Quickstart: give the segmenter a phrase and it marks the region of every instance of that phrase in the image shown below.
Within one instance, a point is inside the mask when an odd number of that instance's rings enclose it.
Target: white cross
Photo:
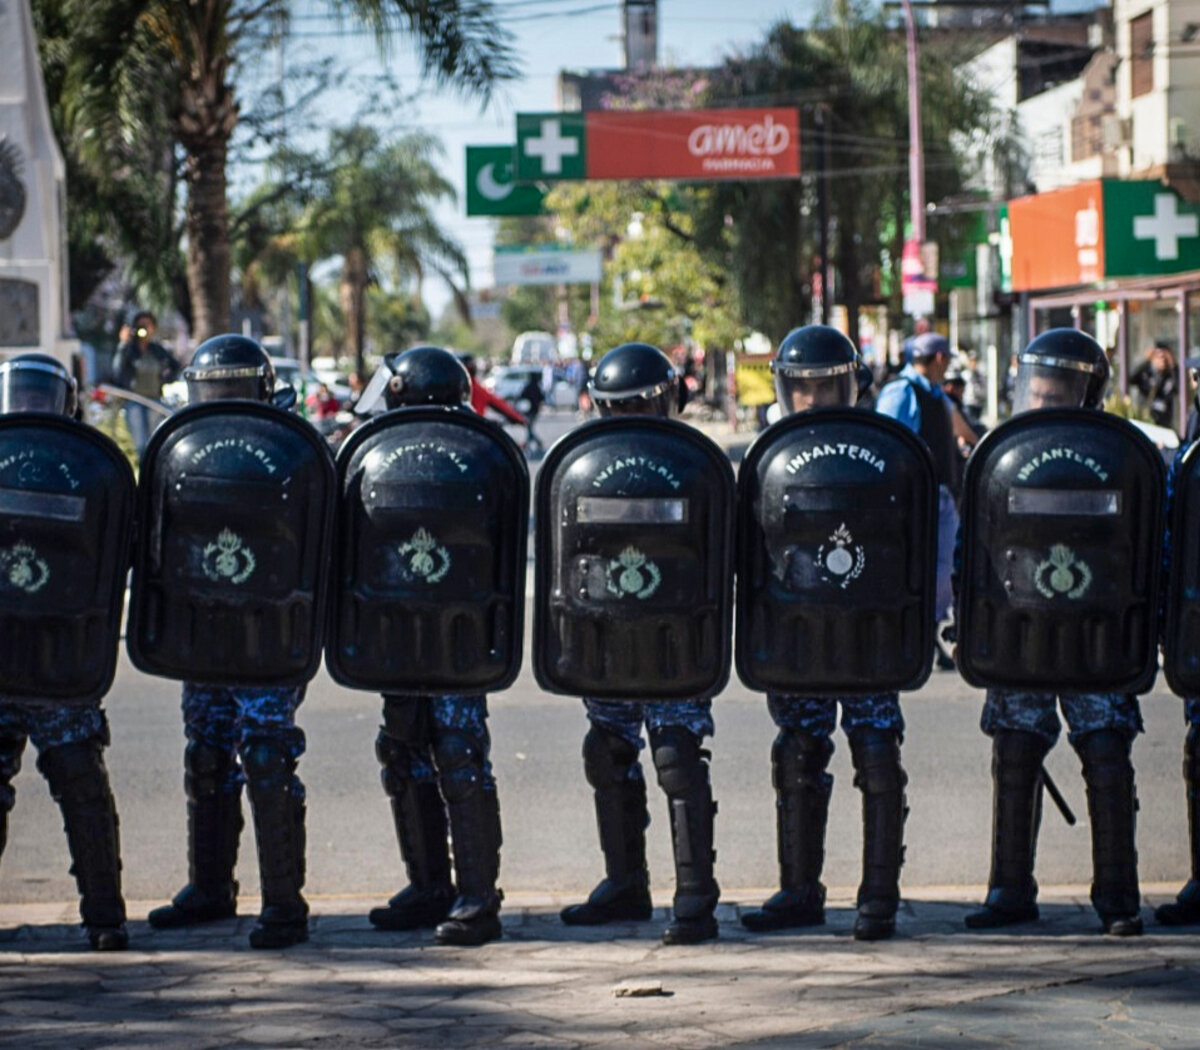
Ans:
[[[1160,260],[1176,260],[1179,256],[1179,238],[1194,238],[1200,235],[1200,221],[1196,215],[1181,215],[1176,212],[1176,197],[1171,193],[1155,194],[1155,212],[1153,218],[1146,216],[1134,217],[1134,235],[1136,239],[1155,239],[1155,257]]]
[[[541,121],[541,136],[527,138],[524,143],[524,151],[526,155],[540,158],[542,172],[547,175],[561,174],[562,169],[562,157],[567,156],[576,156],[580,150],[578,138],[562,136],[559,122],[556,118]]]

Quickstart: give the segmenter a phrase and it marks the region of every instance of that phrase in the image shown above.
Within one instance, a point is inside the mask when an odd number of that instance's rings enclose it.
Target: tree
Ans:
[[[417,132],[385,143],[376,130],[363,124],[332,130],[325,153],[315,157],[295,151],[280,152],[271,166],[280,172],[279,178],[256,189],[246,207],[246,252],[242,275],[270,283],[285,279],[299,261],[311,264],[340,256],[339,303],[347,348],[353,352],[358,372],[365,371],[368,289],[373,286],[398,299],[389,305],[375,297],[394,321],[388,326],[381,317],[376,329],[394,339],[399,332],[428,332],[429,318],[421,311],[415,311],[399,293],[404,285],[415,281],[418,300],[422,278],[431,273],[444,278],[465,317],[468,264],[462,249],[439,228],[431,213],[438,199],[455,197],[452,185],[439,174],[433,160],[440,148],[434,138]]]
[[[81,128],[93,121],[123,127],[133,85],[142,90],[147,68],[167,72],[152,84],[171,133],[183,154],[182,176],[185,187],[186,272],[196,338],[204,338],[229,327],[231,249],[226,169],[231,139],[240,117],[237,69],[274,35],[286,34],[292,2],[282,0],[38,0],[56,9],[70,28],[64,90]],[[425,75],[486,100],[496,84],[516,74],[508,35],[498,26],[491,0],[328,0],[333,11],[346,12],[372,29],[382,47],[400,31],[414,38]]]

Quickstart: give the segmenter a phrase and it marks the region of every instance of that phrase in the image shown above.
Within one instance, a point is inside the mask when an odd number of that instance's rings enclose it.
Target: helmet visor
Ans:
[[[379,366],[353,406],[355,415],[364,416],[380,413],[386,410],[386,396],[390,381],[395,374],[386,362]]]
[[[1013,392],[1013,414],[1039,409],[1058,408],[1078,408],[1084,405],[1093,376],[1087,366],[1075,361],[1061,364],[1048,364],[1044,358],[1024,354],[1020,359]]]
[[[640,415],[667,418],[673,415],[679,401],[675,380],[665,380],[638,390],[608,391],[596,388],[593,383],[588,387],[598,413],[602,417]]]
[[[71,414],[72,382],[57,368],[47,363],[9,361],[0,366],[0,411],[5,414],[20,412],[42,412],[63,415]]]
[[[189,403],[202,403],[230,399],[263,400],[266,374],[265,369],[257,367],[229,367],[206,369],[185,369],[183,375],[187,386]]]
[[[808,367],[772,362],[777,402],[786,416],[818,407],[852,407],[857,401],[857,367],[854,362]]]

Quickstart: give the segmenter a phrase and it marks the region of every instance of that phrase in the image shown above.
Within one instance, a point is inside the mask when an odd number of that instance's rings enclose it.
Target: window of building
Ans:
[[[1154,42],[1153,37],[1152,12],[1146,12],[1130,21],[1131,97],[1137,97],[1148,93],[1154,89],[1153,63]]]

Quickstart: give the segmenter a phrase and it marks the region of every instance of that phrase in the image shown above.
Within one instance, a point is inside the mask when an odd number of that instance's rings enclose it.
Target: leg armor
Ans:
[[[1083,764],[1089,813],[1092,825],[1093,869],[1092,902],[1101,919],[1103,931],[1116,936],[1136,936],[1142,933],[1135,835],[1137,800],[1128,737],[1116,730],[1104,729],[1081,736],[1075,744]]]
[[[484,774],[489,741],[486,732],[481,736],[464,729],[447,728],[439,731],[434,746],[434,757],[449,816],[458,894],[446,920],[437,927],[434,937],[439,944],[476,946],[497,938],[502,931],[498,915],[502,895],[497,889],[501,835],[498,800],[494,784]]]
[[[429,747],[428,702],[422,698],[387,698],[384,710],[384,722],[376,741],[376,754],[380,763],[383,786],[390,800],[401,855],[408,873],[409,885],[389,900],[386,907],[372,909],[368,918],[376,928],[392,930],[409,930],[436,926],[446,918],[455,897],[451,876],[447,824],[444,804],[431,768],[425,768]]]
[[[856,785],[862,793],[863,833],[863,877],[857,894],[858,916],[854,929],[855,939],[876,940],[890,937],[894,931],[896,913],[899,901],[899,876],[904,857],[903,828],[907,812],[905,792],[907,777],[901,765],[899,733],[873,729],[859,729],[849,735]]]
[[[825,887],[820,881],[824,858],[824,843],[832,781],[826,769],[835,747],[829,738],[792,730],[779,732],[772,749],[772,772],[777,801],[777,843],[780,868],[780,890],[759,909],[742,915],[742,924],[755,932],[824,924]]]
[[[584,740],[583,753],[585,775],[593,790],[600,844],[605,859],[606,877],[593,891],[585,903],[570,906],[562,911],[561,920],[568,925],[596,925],[616,921],[650,919],[652,911],[645,851],[645,829],[649,821],[644,778],[634,773],[639,749],[625,738],[593,724]]]
[[[26,740],[24,736],[0,737],[0,855],[2,855],[6,844],[7,834],[8,815],[15,803],[15,790],[12,783],[19,771]]]
[[[252,948],[283,948],[308,940],[308,907],[301,893],[305,878],[305,805],[298,793],[295,777],[296,762],[282,741],[265,737],[244,740],[240,755],[246,778],[254,821],[262,892],[262,910],[249,938]]]
[[[715,858],[713,824],[716,809],[708,776],[707,752],[702,750],[695,734],[682,726],[661,726],[650,729],[650,744],[660,786],[668,797],[676,873],[676,884],[672,920],[663,933],[664,944],[692,944],[713,939],[719,934],[714,912],[719,898],[719,887],[714,877]]]
[[[37,765],[49,784],[51,793],[61,809],[73,864],[72,868],[81,896],[80,912],[92,947],[97,950],[123,950],[128,944],[125,904],[121,893],[118,824],[117,814],[102,753],[105,741],[100,737],[45,749],[38,758]]]
[[[1200,923],[1200,727],[1193,725],[1189,729],[1185,743],[1183,769],[1187,801],[1191,856],[1191,877],[1178,896],[1175,902],[1162,905],[1155,912],[1156,921],[1166,925],[1184,925]]]
[[[188,836],[189,882],[176,896],[171,904],[152,910],[148,917],[150,925],[157,928],[173,928],[229,918],[236,914],[237,884],[234,879],[240,834],[244,825],[241,807],[241,786],[235,772],[233,752],[198,739],[191,739],[185,751],[185,785],[188,802]]]
[[[994,734],[992,771],[994,792],[992,863],[988,894],[982,908],[967,915],[965,921],[969,928],[986,929],[1033,921],[1039,917],[1034,869],[1037,839],[1040,823],[1043,778],[1042,763],[1050,745],[1037,733],[1006,729]]]

